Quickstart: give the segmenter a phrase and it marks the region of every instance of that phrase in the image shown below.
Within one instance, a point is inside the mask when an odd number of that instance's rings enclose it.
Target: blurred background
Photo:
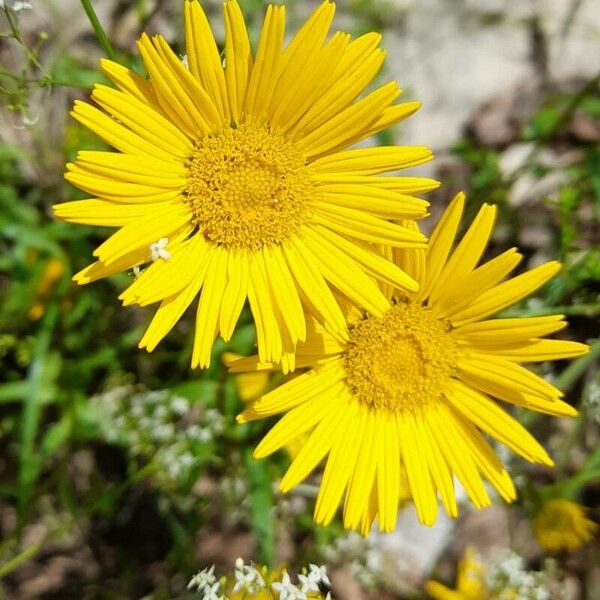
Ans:
[[[103,53],[78,0],[3,0],[0,7],[0,598],[86,599],[183,598],[191,575],[214,563],[218,574],[231,569],[237,556],[271,566],[328,564],[335,599],[424,598],[423,583],[432,578],[452,585],[463,550],[474,545],[485,563],[505,571],[509,549],[548,596],[515,593],[512,598],[600,599],[600,545],[597,539],[571,551],[550,552],[534,535],[533,522],[547,499],[564,496],[587,507],[589,517],[600,521],[600,376],[597,369],[600,302],[600,8],[597,0],[340,0],[334,26],[356,35],[373,30],[382,32],[388,59],[380,78],[397,78],[407,99],[421,99],[423,108],[403,124],[381,135],[379,142],[432,146],[437,160],[410,173],[437,177],[444,185],[429,197],[435,218],[457,190],[466,190],[472,215],[484,201],[500,204],[500,215],[490,255],[518,244],[526,256],[522,269],[553,258],[566,264],[558,279],[513,310],[512,315],[568,314],[572,339],[592,343],[592,352],[569,365],[543,364],[539,370],[565,392],[567,401],[580,409],[580,417],[569,421],[516,413],[550,451],[558,466],[551,472],[502,453],[519,487],[519,500],[511,507],[500,504],[479,513],[465,503],[457,522],[443,518],[431,529],[418,525],[411,504],[403,507],[396,534],[362,537],[344,532],[339,521],[327,528],[314,526],[311,518],[317,479],[284,498],[275,491],[293,448],[267,461],[251,461],[251,451],[267,426],[234,424],[241,405],[268,387],[268,379],[228,379],[222,363],[223,352],[251,353],[255,333],[247,313],[230,344],[216,343],[210,370],[189,370],[193,317],[184,318],[151,356],[135,347],[153,311],[121,307],[116,297],[133,276],[126,274],[76,289],[69,278],[91,261],[92,251],[107,231],[55,222],[50,204],[83,197],[63,180],[64,165],[79,149],[104,149],[102,143],[68,116],[74,98],[87,98],[92,84],[103,80],[97,65]],[[139,69],[134,43],[142,31],[162,33],[182,55],[182,3],[178,0],[97,0],[92,3],[121,62]],[[293,32],[317,4],[307,0],[288,1],[288,31]],[[240,0],[254,41],[266,6],[261,0]],[[220,6],[215,0],[203,3],[220,44],[224,38]]]

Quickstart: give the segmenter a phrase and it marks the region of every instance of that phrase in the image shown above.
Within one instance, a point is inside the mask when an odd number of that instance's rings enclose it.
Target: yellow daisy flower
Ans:
[[[459,563],[456,582],[456,589],[453,590],[442,584],[436,581],[431,580],[427,582],[425,588],[428,594],[435,600],[486,600],[488,597],[488,591],[485,582],[485,569],[483,564],[473,548],[468,547]]]
[[[548,552],[558,552],[562,550],[574,551],[590,541],[598,529],[598,525],[587,517],[587,508],[573,501],[563,499],[553,499],[544,503],[535,517],[533,523],[534,533],[541,547]]]
[[[456,248],[452,249],[464,206],[463,194],[456,196],[432,234],[428,251],[389,252],[397,263],[421,284],[418,293],[409,293],[384,285],[389,307],[381,317],[348,306],[346,330],[333,335],[311,320],[306,341],[298,345],[296,366],[312,369],[262,397],[237,418],[242,422],[287,412],[255,449],[255,458],[268,456],[298,435],[311,434],[280,483],[284,492],[296,486],[328,456],[315,509],[315,521],[329,524],[345,492],[344,525],[367,533],[377,514],[381,531],[395,529],[401,468],[405,468],[419,520],[430,526],[437,518],[437,492],[451,517],[458,514],[452,477],[456,476],[475,505],[480,508],[491,503],[481,477],[487,479],[507,502],[516,498],[514,485],[482,433],[488,434],[531,462],[552,465],[552,460],[536,440],[490,397],[547,414],[569,416],[577,412],[561,399],[562,393],[548,382],[518,364],[576,357],[587,352],[586,344],[542,338],[566,326],[563,316],[488,319],[491,315],[506,308],[538,289],[559,270],[559,263],[549,262],[502,282],[523,258],[514,248],[478,266],[490,237],[497,209],[485,204]],[[252,357],[232,363],[232,372],[278,368]]]
[[[405,248],[424,248],[425,238],[418,230],[390,222],[423,218],[428,203],[412,195],[438,187],[431,179],[379,175],[427,162],[432,155],[426,147],[389,146],[345,149],[403,119],[418,110],[419,102],[394,104],[401,91],[394,80],[361,97],[378,72],[384,60],[379,34],[369,33],[354,40],[342,31],[328,37],[335,5],[324,1],[285,47],[285,6],[268,5],[256,52],[252,51],[240,7],[235,0],[224,2],[225,44],[223,61],[206,17],[198,1],[185,1],[186,66],[161,36],[142,36],[137,45],[149,78],[144,78],[116,63],[103,59],[101,68],[118,89],[97,84],[91,96],[99,108],[76,100],[72,116],[112,145],[118,152],[80,152],[75,163],[67,165],[66,179],[95,198],[55,205],[55,215],[68,222],[120,228],[94,251],[98,261],[74,276],[79,285],[150,263],[120,297],[125,305],[161,303],[139,346],[151,352],[199,295],[192,366],[208,367],[215,336],[229,340],[247,298],[255,320],[261,361],[281,361],[284,371],[293,370],[295,344],[306,339],[305,311],[334,329],[344,329],[344,319],[332,288],[374,315],[383,315],[387,302],[374,279],[414,292],[417,282],[375,250],[376,243]]]

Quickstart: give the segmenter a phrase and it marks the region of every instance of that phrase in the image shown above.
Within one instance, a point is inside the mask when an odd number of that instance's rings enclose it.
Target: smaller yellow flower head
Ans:
[[[485,573],[484,566],[476,552],[472,547],[466,549],[462,559],[459,563],[455,591],[436,581],[431,580],[426,583],[426,592],[435,600],[486,600],[487,596],[487,589],[485,583]]]
[[[549,552],[557,552],[563,550],[572,551],[576,550],[591,540],[598,528],[598,524],[587,518],[585,507],[569,500],[561,499],[553,499],[543,504],[533,521],[533,530],[538,542],[543,549]]]

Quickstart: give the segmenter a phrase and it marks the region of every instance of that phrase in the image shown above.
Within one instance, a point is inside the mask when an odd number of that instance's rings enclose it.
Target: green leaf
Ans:
[[[258,554],[260,562],[272,568],[274,557],[274,529],[272,515],[273,500],[272,495],[272,482],[269,472],[267,460],[257,461],[252,458],[251,449],[247,448],[244,451],[244,460],[249,480],[250,492],[251,519],[257,545]]]

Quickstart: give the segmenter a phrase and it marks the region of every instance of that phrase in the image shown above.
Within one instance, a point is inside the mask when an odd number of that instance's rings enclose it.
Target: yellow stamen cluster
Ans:
[[[264,246],[280,243],[297,232],[306,219],[308,200],[315,194],[302,154],[282,134],[265,127],[241,125],[236,128],[227,128],[222,133],[199,140],[188,165],[189,180],[184,194],[192,207],[197,225],[207,241],[230,248],[258,250]]]
[[[443,386],[455,369],[454,357],[455,353],[454,342],[448,334],[448,324],[439,318],[429,309],[415,302],[403,301],[392,306],[383,317],[367,316],[350,328],[350,337],[345,355],[344,364],[346,383],[360,403],[374,409],[385,410],[393,413],[414,411],[430,404],[440,398]]]

